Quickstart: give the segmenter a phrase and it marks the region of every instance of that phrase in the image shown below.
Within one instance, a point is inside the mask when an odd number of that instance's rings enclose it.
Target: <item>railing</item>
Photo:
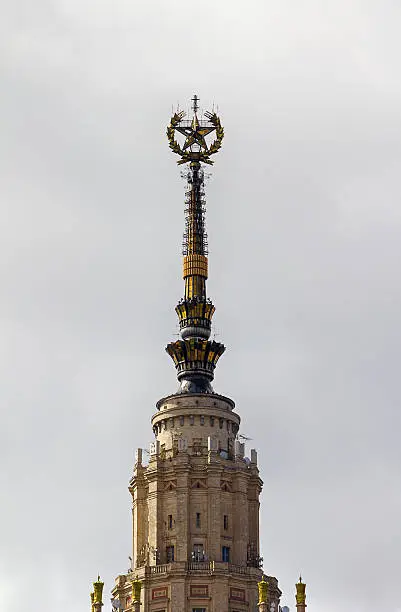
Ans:
[[[232,573],[240,574],[245,575],[252,575],[256,569],[246,566],[233,564],[229,563],[221,562],[210,561],[206,562],[195,562],[191,561],[186,564],[186,571],[204,571],[215,572],[219,570],[227,570]]]
[[[186,562],[186,570],[189,571],[209,571],[213,572],[215,568],[215,564],[214,561],[202,561],[198,562],[196,561]]]
[[[253,568],[247,567],[249,566],[244,566],[232,564],[228,564],[228,568],[230,572],[239,574],[248,575],[252,573]]]
[[[151,574],[155,574],[166,573],[171,569],[171,564],[159,564],[161,565],[150,566],[149,569]]]
[[[257,568],[250,567],[243,565],[238,565],[230,563],[210,561],[191,561],[186,563],[176,562],[145,567],[145,572],[152,575],[157,574],[162,574],[175,571],[176,570],[184,569],[189,572],[205,572],[213,573],[221,571],[228,571],[232,573],[243,575],[253,575],[258,572]]]

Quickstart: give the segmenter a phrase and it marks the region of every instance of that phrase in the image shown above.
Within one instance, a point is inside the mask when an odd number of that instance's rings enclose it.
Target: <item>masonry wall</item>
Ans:
[[[132,575],[138,575],[143,582],[141,612],[190,612],[194,609],[204,609],[208,612],[255,610],[257,602],[257,584],[262,574],[257,562],[259,551],[259,496],[262,486],[257,465],[256,452],[252,452],[251,459],[244,458],[244,447],[238,441],[240,419],[231,400],[215,395],[188,395],[166,397],[158,403],[158,410],[152,418],[154,441],[151,445],[148,466],[143,464],[141,450],[138,454],[130,486],[133,502],[133,562]],[[117,590],[124,601],[125,609],[130,611],[130,576],[120,577],[122,582]]]

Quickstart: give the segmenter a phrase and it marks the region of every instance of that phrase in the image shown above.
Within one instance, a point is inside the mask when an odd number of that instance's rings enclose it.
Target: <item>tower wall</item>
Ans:
[[[243,456],[243,446],[235,442],[240,420],[234,409],[234,403],[226,397],[209,395],[170,396],[158,402],[157,413],[151,418],[155,438],[147,467],[137,460],[130,486],[133,502],[133,575],[143,579],[142,612],[161,611],[184,612],[205,608],[209,612],[222,612],[226,610],[254,610],[257,602],[257,583],[262,574],[255,559],[259,553],[258,531],[259,497],[262,485],[257,465]],[[121,585],[116,591],[126,610],[130,610],[130,574],[119,578]],[[250,549],[255,557],[250,559]],[[138,450],[137,458],[143,455]]]

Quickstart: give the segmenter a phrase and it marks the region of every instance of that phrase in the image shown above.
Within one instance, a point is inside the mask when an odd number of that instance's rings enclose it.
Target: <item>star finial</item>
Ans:
[[[186,114],[184,111],[178,111],[172,116],[170,124],[167,129],[167,135],[172,151],[182,157],[177,163],[182,164],[189,162],[200,163],[213,164],[209,157],[213,155],[220,149],[222,140],[224,136],[224,130],[221,125],[219,117],[214,113],[205,111],[204,118],[198,119],[197,114],[199,110],[199,97],[195,94],[192,99],[192,104],[193,116],[191,120],[183,121]],[[175,138],[175,132],[182,134],[185,138],[184,144],[180,144]],[[205,137],[213,133],[216,132],[216,136],[214,141],[208,144]]]

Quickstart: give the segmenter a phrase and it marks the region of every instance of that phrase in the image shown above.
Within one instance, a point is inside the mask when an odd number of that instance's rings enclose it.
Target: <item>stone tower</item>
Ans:
[[[146,466],[142,449],[138,449],[129,489],[132,496],[133,538],[132,569],[126,574],[118,576],[112,593],[114,608],[126,611],[145,612],[238,612],[258,610],[258,583],[262,578],[259,536],[259,497],[263,484],[259,474],[256,451],[252,450],[248,459],[239,436],[240,419],[232,400],[215,392],[212,387],[215,367],[226,347],[210,338],[212,317],[216,308],[206,294],[206,282],[208,275],[207,236],[205,230],[205,199],[203,164],[212,164],[210,156],[219,150],[224,132],[217,114],[207,112],[199,119],[198,97],[193,96],[193,118],[186,121],[184,112],[175,113],[167,130],[170,148],[180,156],[178,164],[186,164],[185,230],[183,244],[183,262],[184,296],[176,306],[181,338],[165,347],[175,364],[179,385],[177,392],[159,400],[151,420],[154,437]],[[280,593],[276,578],[266,577],[266,600],[269,612],[278,612]],[[176,133],[181,134],[182,144],[176,139]]]

